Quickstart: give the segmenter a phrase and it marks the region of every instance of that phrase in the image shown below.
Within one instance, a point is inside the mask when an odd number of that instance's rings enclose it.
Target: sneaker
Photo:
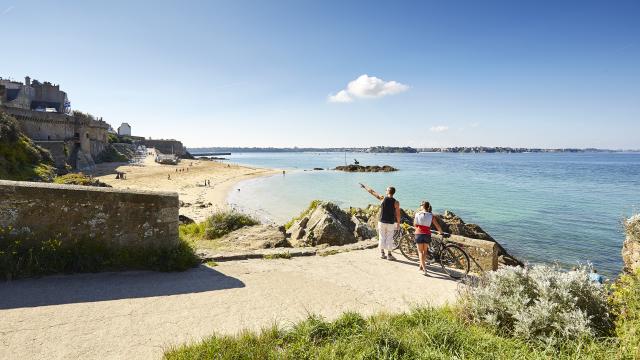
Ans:
[[[428,272],[425,268],[423,275],[424,273],[424,276],[429,276]]]
[[[394,256],[390,253],[387,255],[387,259],[390,260],[394,261],[396,260]]]
[[[381,259],[387,259],[387,257],[383,252],[381,255]]]

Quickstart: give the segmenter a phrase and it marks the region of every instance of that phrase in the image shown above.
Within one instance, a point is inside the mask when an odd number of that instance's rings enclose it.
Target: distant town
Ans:
[[[594,152],[606,152],[639,151],[637,150],[617,150],[590,148],[533,148],[511,147],[487,147],[483,146],[469,147],[431,147],[427,148],[397,147],[375,146],[376,147],[326,148],[300,147],[219,147],[195,148],[189,148],[188,151],[194,155],[198,155],[204,153],[228,153],[275,152],[351,152],[374,153],[419,153],[423,152],[440,153],[571,153]]]

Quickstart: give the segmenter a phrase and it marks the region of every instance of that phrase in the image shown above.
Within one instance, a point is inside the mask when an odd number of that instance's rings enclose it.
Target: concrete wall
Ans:
[[[478,273],[484,271],[488,271],[497,270],[498,266],[498,245],[494,242],[483,240],[473,239],[456,235],[451,235],[447,240],[461,246],[471,258],[471,271]]]
[[[175,245],[178,241],[178,213],[179,209],[178,194],[114,189],[25,182],[17,182],[0,180],[0,227],[9,227],[31,233],[39,240],[46,240],[57,234],[62,234],[61,240],[88,238],[114,245],[156,247]]]

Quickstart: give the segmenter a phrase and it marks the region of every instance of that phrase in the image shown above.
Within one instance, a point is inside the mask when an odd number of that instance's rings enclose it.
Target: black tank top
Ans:
[[[392,224],[396,223],[395,210],[395,206],[396,200],[391,197],[385,197],[382,201],[379,221],[383,223]]]

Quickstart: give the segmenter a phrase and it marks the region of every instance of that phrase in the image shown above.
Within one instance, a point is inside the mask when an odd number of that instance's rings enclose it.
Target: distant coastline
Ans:
[[[350,152],[373,153],[418,153],[422,152],[441,153],[576,153],[599,152],[640,152],[640,150],[606,149],[590,148],[534,148],[512,147],[487,147],[483,146],[463,147],[432,147],[424,148],[376,146],[374,147],[360,147],[324,148],[302,147],[216,147],[187,148],[189,152],[196,156],[207,153],[239,153],[294,152]]]

